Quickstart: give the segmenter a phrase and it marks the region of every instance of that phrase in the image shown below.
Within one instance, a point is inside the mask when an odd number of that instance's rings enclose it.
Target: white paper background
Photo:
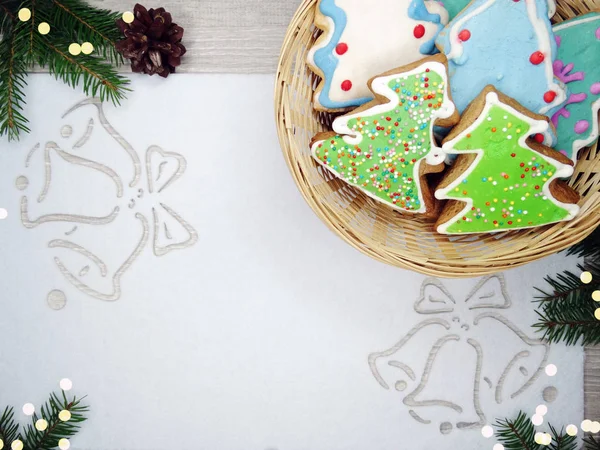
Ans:
[[[390,348],[425,317],[413,310],[426,277],[383,265],[356,252],[328,231],[302,200],[280,154],[272,112],[272,76],[181,75],[164,80],[135,77],[134,90],[121,108],[105,107],[108,120],[139,154],[143,168],[146,149],[153,144],[187,158],[186,173],[160,194],[148,195],[145,169],[136,188],[127,187],[133,173],[131,161],[99,125],[97,110],[90,104],[61,119],[62,114],[83,97],[45,75],[30,76],[27,113],[34,132],[15,145],[0,141],[0,206],[10,214],[0,225],[0,401],[19,408],[28,401],[38,405],[64,376],[73,379],[76,394],[87,394],[92,410],[89,421],[73,442],[73,448],[100,450],[185,448],[219,450],[284,450],[491,449],[496,440],[483,438],[478,430],[456,430],[445,436],[438,431],[441,421],[456,422],[470,418],[467,407],[462,414],[435,409],[418,411],[432,421],[431,425],[419,424],[410,417],[401,392],[383,389],[372,374],[367,361],[369,354]],[[557,364],[560,373],[552,379],[543,374],[523,395],[498,405],[486,383],[481,383],[481,403],[488,422],[523,411],[533,414],[545,387],[557,386],[559,394],[547,417],[555,424],[581,423],[583,410],[583,351],[553,345],[547,362]],[[429,394],[460,402],[472,396],[475,355],[465,342],[470,336],[483,344],[483,374],[498,376],[506,356],[520,350],[520,342],[500,327],[471,326],[435,363],[427,388]],[[148,244],[122,277],[122,294],[116,302],[103,302],[76,289],[59,271],[53,259],[59,257],[71,268],[83,261],[66,250],[47,248],[51,239],[73,240],[104,259],[110,276],[101,279],[92,269],[83,279],[94,279],[99,289],[110,290],[110,278],[139,241],[141,226],[134,213],[142,214],[150,223]],[[544,274],[575,268],[575,260],[557,256],[505,274],[507,290],[514,306],[500,312],[531,337],[535,314],[530,302]],[[164,203],[178,213],[198,232],[198,243],[157,258],[152,251],[152,208]],[[105,164],[119,173],[125,186],[123,198],[116,198],[115,183],[101,173],[71,164],[51,152],[52,181],[45,201],[36,202],[44,181],[43,148],[52,141],[66,152]],[[82,225],[69,237],[73,224],[57,221],[26,230],[19,218],[21,196],[28,196],[31,218],[57,213],[104,215],[119,205],[119,217],[110,225]],[[432,342],[414,341],[401,356],[421,374]],[[459,306],[480,280],[441,281]],[[45,299],[53,288],[65,292],[68,301],[64,310],[51,311]],[[84,132],[91,117],[96,121],[91,139],[80,150],[71,147]],[[174,241],[188,237],[162,209],[161,216],[172,231]],[[27,175],[30,186],[21,193],[14,185],[18,175]],[[25,169],[25,156],[38,141],[41,145]],[[72,139],[64,139],[60,132],[65,123],[73,127]],[[503,297],[493,279],[489,285],[496,298]],[[146,195],[137,200],[139,187]],[[136,198],[135,210],[127,207]]]

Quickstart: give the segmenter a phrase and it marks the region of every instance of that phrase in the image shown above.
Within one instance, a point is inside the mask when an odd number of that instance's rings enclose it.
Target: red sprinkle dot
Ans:
[[[336,53],[339,55],[344,55],[348,50],[348,45],[345,43],[339,43],[336,47]]]
[[[543,143],[544,142],[544,138],[543,134],[539,133],[534,136],[535,141],[539,143]]]
[[[547,103],[552,103],[555,99],[557,95],[557,93],[553,91],[547,91],[544,95],[544,101]]]
[[[468,29],[464,29],[466,30],[462,30],[458,35],[458,37],[462,42],[466,41],[470,39],[471,35],[470,31]]]
[[[352,83],[350,80],[346,80],[342,82],[341,87],[343,91],[350,91],[352,88]]]
[[[420,25],[415,26],[414,31],[413,29],[414,37],[418,39],[422,38],[425,34],[425,28],[423,25],[419,24]]]
[[[529,59],[532,64],[537,65],[541,64],[544,60],[545,58],[544,54],[540,51],[539,51],[532,53]]]

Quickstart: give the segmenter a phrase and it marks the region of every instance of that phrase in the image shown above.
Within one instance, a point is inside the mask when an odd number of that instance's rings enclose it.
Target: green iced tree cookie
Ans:
[[[430,213],[434,199],[426,183],[425,174],[442,170],[445,157],[440,148],[436,146],[433,136],[433,126],[440,124],[447,125],[456,123],[457,117],[454,105],[448,95],[446,68],[441,56],[437,56],[375,78],[370,87],[376,97],[374,101],[345,116],[337,118],[333,125],[335,133],[327,133],[316,136],[312,149],[314,158],[337,176],[352,185],[357,187],[376,200],[387,203],[397,209],[417,213]]]
[[[578,213],[577,194],[559,179],[571,176],[573,169],[568,159],[554,150],[528,141],[528,136],[546,131],[549,125],[543,117],[517,110],[508,104],[508,100],[489,87],[475,103],[485,105],[479,114],[473,108],[465,113],[462,120],[475,120],[468,127],[457,126],[458,132],[452,133],[443,145],[443,150],[449,154],[459,155],[454,167],[442,181],[436,193],[436,198],[449,201],[436,225],[439,232],[450,234],[482,233],[534,227],[572,219]],[[559,191],[562,202],[554,196]]]

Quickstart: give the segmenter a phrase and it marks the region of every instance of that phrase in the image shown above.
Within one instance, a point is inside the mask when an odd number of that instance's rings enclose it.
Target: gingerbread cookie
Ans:
[[[376,99],[348,115],[339,117],[333,123],[334,133],[321,133],[314,138],[311,146],[313,157],[322,165],[338,177],[361,190],[367,195],[400,211],[432,215],[436,214],[436,203],[426,178],[426,174],[440,172],[444,169],[445,155],[435,143],[433,136],[433,125],[451,126],[457,123],[459,118],[449,93],[446,62],[444,55],[436,55],[382,75],[370,80],[369,87]]]
[[[566,86],[554,77],[552,64],[556,56],[557,48],[549,18],[549,5],[547,0],[474,0],[445,27],[436,40],[436,46],[448,57],[451,89],[454,100],[459,111],[463,111],[474,98],[488,85],[492,85],[533,112],[541,114],[549,114],[567,99]]]
[[[562,154],[527,137],[534,134],[542,133],[549,127],[548,118],[531,113],[520,105],[489,86],[480,95],[465,112],[460,121],[443,143],[444,153],[459,155],[453,166],[445,175],[435,193],[439,200],[448,200],[436,224],[437,231],[444,234],[486,233],[535,227],[573,219],[579,211],[579,195],[560,179],[571,176],[573,172],[572,162]]]
[[[373,99],[367,85],[369,79],[388,70],[416,61],[427,55],[436,53],[434,42],[436,36],[447,22],[447,13],[438,2],[419,0],[319,0],[314,24],[325,32],[310,50],[308,56],[308,65],[323,79],[317,88],[314,97],[315,108],[319,110],[344,110],[359,106]]]
[[[576,162],[579,150],[596,142],[599,136],[598,115],[600,108],[600,12],[593,12],[559,24],[553,28],[559,48],[557,58],[554,64],[555,75],[567,85],[570,91],[569,97],[565,105],[552,116],[552,121],[557,130],[558,142],[555,148]]]

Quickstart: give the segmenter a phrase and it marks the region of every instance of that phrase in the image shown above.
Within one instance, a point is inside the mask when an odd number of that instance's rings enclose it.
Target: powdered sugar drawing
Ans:
[[[186,173],[187,161],[183,155],[154,145],[149,147],[142,158],[129,142],[115,130],[106,117],[101,102],[93,97],[80,102],[66,112],[63,118],[75,113],[93,115],[86,122],[85,129],[77,130],[67,123],[60,129],[60,136],[68,142],[60,144],[54,141],[35,144],[25,159],[27,174],[17,176],[15,186],[22,192],[20,213],[23,226],[32,230],[42,226],[55,226],[56,238],[48,242],[54,264],[66,281],[80,292],[100,300],[115,301],[121,299],[123,278],[150,241],[154,255],[158,257],[193,246],[198,240],[197,231],[178,212],[163,201],[162,194]],[[111,247],[112,236],[126,236],[129,246]],[[65,198],[69,199],[70,212],[53,206]],[[40,177],[42,181],[37,191],[31,184]],[[91,146],[90,141],[97,136],[99,140]],[[85,183],[72,181],[81,180],[83,175]],[[55,170],[57,164],[61,166],[59,171]]]
[[[414,309],[423,319],[390,348],[370,354],[368,361],[373,375],[382,388],[399,393],[412,418],[423,424],[433,424],[436,417],[441,434],[448,434],[455,428],[461,430],[479,428],[494,418],[493,411],[489,414],[482,405],[499,405],[516,399],[539,379],[548,358],[549,347],[546,343],[530,337],[502,314],[512,307],[503,275],[494,275],[481,280],[464,299],[455,299],[440,280],[429,278],[424,281]]]

